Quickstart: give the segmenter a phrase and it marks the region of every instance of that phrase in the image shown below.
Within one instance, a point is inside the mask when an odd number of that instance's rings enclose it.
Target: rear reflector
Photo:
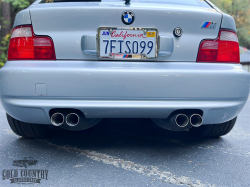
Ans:
[[[13,30],[9,46],[8,55],[8,59],[9,61],[14,60],[56,60],[54,45],[52,39],[48,37],[43,37],[37,36],[34,34],[32,26],[19,26],[21,27],[17,27]]]
[[[238,39],[237,35],[235,32],[226,30],[220,30],[219,36],[218,39],[214,40],[206,40],[202,41],[199,50],[198,55],[197,62],[201,62],[222,63],[240,63],[240,55]]]

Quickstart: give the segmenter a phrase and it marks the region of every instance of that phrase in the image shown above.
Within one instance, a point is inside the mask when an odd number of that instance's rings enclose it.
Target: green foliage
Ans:
[[[31,3],[27,0],[1,0],[4,2],[8,2],[12,4],[12,6],[16,7],[14,8],[22,9],[27,8],[30,4]]]
[[[233,16],[235,20],[237,28],[237,32],[239,40],[241,46],[246,46],[244,47],[250,48],[250,0],[211,0],[214,4],[224,12],[229,14]]]
[[[0,68],[2,67],[7,60],[7,54],[8,50],[9,42],[11,35],[10,33],[8,34],[4,37],[3,38],[0,44],[0,52],[1,50],[0,59]]]
[[[0,68],[2,67],[7,60],[7,56],[8,50],[9,42],[11,35],[11,30],[10,33],[5,36],[4,37],[0,39]],[[31,0],[2,0],[2,2],[6,2],[11,3],[12,7],[14,10],[14,15],[11,16],[15,16],[16,13],[23,9],[27,8],[30,4],[30,2],[34,2]],[[2,27],[4,28],[7,23],[7,21],[3,20],[2,23],[3,23]],[[0,19],[2,19],[1,17]]]

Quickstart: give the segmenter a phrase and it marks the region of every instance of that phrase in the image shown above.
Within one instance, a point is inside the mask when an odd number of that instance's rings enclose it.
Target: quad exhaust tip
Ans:
[[[175,119],[176,125],[182,128],[186,127],[189,123],[189,117],[188,119],[187,115],[183,114],[178,114],[180,115],[177,115]]]
[[[80,119],[78,115],[74,113],[71,113],[67,115],[66,120],[67,125],[73,127],[78,125],[79,123],[79,119]]]
[[[190,122],[193,127],[200,127],[202,125],[203,121],[203,119],[201,115],[197,114],[193,114],[190,118]]]
[[[64,118],[63,114],[59,113],[54,113],[51,117],[51,123],[55,126],[61,126],[64,122]]]

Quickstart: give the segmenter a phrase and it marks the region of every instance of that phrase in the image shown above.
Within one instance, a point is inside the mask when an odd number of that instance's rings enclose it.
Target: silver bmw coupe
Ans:
[[[2,104],[6,111],[9,124],[13,131],[20,136],[31,138],[44,138],[52,134],[53,126],[75,131],[85,130],[94,126],[103,118],[151,118],[156,124],[165,129],[175,131],[188,130],[194,135],[202,137],[220,137],[231,131],[235,124],[238,115],[244,106],[249,96],[250,74],[240,65],[239,46],[234,19],[220,10],[208,0],[79,0],[38,0],[28,8],[18,13],[15,20],[8,53],[8,61],[0,71],[0,93]]]

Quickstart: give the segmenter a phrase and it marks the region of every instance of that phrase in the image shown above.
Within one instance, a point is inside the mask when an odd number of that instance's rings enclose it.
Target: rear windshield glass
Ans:
[[[101,2],[101,0],[41,0],[40,3],[50,3],[65,2]]]
[[[195,6],[204,7],[211,8],[204,0],[131,0],[131,2],[138,2],[151,3],[155,3],[172,4],[182,5]],[[111,1],[109,0],[101,0],[104,1]],[[113,1],[115,0],[110,0]]]
[[[201,7],[212,8],[203,0],[131,0],[131,3],[135,2],[142,3],[154,3],[171,4],[182,5],[193,6],[197,6]],[[49,3],[66,2],[121,2],[121,0],[41,0],[40,4],[41,3]]]

